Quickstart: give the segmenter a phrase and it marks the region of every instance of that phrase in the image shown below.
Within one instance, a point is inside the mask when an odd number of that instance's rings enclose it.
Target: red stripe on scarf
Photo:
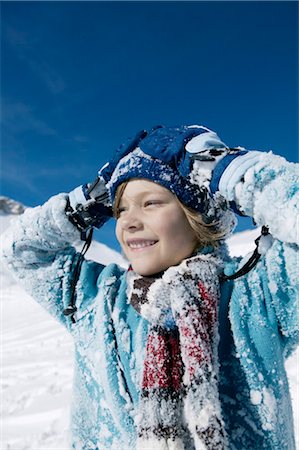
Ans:
[[[181,384],[182,376],[182,363],[180,355],[180,351],[178,337],[164,331],[162,335],[156,329],[148,336],[144,366],[142,388],[171,388],[174,390],[178,390]]]
[[[200,303],[191,304],[186,316],[181,316],[178,321],[178,325],[182,342],[181,343],[184,349],[185,355],[184,362],[191,379],[195,376],[197,369],[201,366],[203,362],[210,364],[212,359],[211,336],[212,338],[217,317],[216,299],[209,294],[203,283],[199,282],[198,287],[201,298]]]
[[[201,297],[203,307],[202,310],[204,314],[205,318],[205,320],[210,327],[210,329],[213,329],[215,322],[216,324],[217,316],[217,305],[216,303],[217,299],[210,295],[206,288],[202,282],[199,282],[198,285],[199,292]]]

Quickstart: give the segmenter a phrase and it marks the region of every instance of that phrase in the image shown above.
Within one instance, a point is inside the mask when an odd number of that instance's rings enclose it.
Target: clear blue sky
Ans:
[[[2,193],[31,206],[43,203],[49,196],[62,191],[66,192],[86,181],[93,180],[99,168],[124,139],[139,130],[161,123],[168,125],[200,123],[214,129],[226,143],[232,146],[242,145],[250,149],[272,150],[292,161],[298,161],[298,1],[213,2],[7,2],[2,2],[2,57],[1,93],[2,107]],[[111,246],[115,246],[111,223],[102,230],[99,239]],[[249,226],[249,219],[240,223],[239,230]]]

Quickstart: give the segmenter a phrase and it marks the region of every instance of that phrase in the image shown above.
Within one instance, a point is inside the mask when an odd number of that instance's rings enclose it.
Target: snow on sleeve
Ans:
[[[241,211],[247,215],[253,217],[257,225],[261,226],[264,225],[268,226],[271,234],[282,241],[292,243],[299,243],[299,218],[299,182],[299,165],[288,162],[282,157],[272,154],[272,152],[266,153],[260,152],[259,158],[254,158],[252,166],[248,168],[239,182],[235,185],[232,199],[235,201]]]
[[[79,239],[80,233],[69,221],[64,213],[66,202],[66,194],[60,194],[53,197],[43,205],[33,208],[29,208],[15,221],[13,225],[3,236],[3,255],[6,261],[14,266],[20,264],[28,265],[36,263],[44,264],[54,259],[57,251],[70,247],[70,243]]]
[[[273,392],[270,388],[262,387],[262,390],[250,390],[250,398],[253,405],[260,405],[260,409],[262,413],[262,427],[264,431],[269,431],[274,429],[277,421],[277,407],[276,400],[275,396]]]
[[[299,321],[298,294],[299,290],[298,267],[298,248],[296,244],[288,244],[275,240],[273,244],[265,256],[265,262],[268,281],[267,285],[271,294],[271,301],[275,311],[279,324],[279,328],[283,337],[285,356],[290,354],[298,343],[299,339]]]
[[[64,213],[66,202],[66,194],[60,194],[52,198],[43,205],[35,208],[28,209],[14,221],[13,225],[3,237],[3,256],[8,268],[12,270],[28,293],[33,297],[54,316],[65,324],[65,318],[63,314],[63,302],[64,294],[69,290],[74,258],[76,258],[76,252],[70,243],[78,239],[79,233],[76,229],[68,220]]]

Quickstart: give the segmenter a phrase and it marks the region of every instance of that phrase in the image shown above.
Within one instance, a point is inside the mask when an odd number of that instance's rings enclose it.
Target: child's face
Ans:
[[[142,179],[128,181],[119,205],[119,214],[116,227],[116,235],[126,256],[130,262],[134,271],[143,276],[148,276],[165,270],[169,267],[178,264],[193,253],[197,241],[194,233],[177,199],[170,191],[158,184]]]

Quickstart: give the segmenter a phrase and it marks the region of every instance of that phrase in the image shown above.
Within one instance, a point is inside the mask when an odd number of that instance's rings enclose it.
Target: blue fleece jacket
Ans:
[[[273,154],[260,154],[247,163],[241,156],[233,161],[235,180],[232,184],[232,167],[228,166],[220,179],[219,190],[242,211],[252,216],[258,225],[268,225],[273,237],[256,266],[246,275],[236,280],[222,283],[219,311],[219,389],[223,415],[229,440],[229,448],[233,450],[295,450],[292,412],[284,361],[298,341],[298,230],[295,225],[298,214],[298,167]],[[67,195],[61,194],[52,198],[42,206],[26,210],[5,238],[4,258],[31,295],[66,327],[73,336],[75,349],[75,369],[71,426],[72,432],[72,448],[78,450],[134,450],[136,438],[135,416],[137,409],[148,324],[129,303],[127,297],[127,271],[114,264],[105,267],[92,261],[84,260],[77,286],[75,324],[62,312],[69,303],[74,272],[79,255],[72,245],[80,236],[64,214]],[[232,274],[244,262],[226,257],[225,262],[225,274]]]

